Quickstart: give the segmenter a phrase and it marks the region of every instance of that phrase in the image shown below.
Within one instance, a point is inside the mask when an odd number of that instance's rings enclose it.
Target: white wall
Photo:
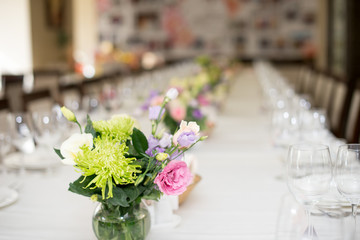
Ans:
[[[98,38],[97,28],[98,24],[96,8],[96,0],[73,0],[73,36],[74,52],[77,60],[85,64],[94,64],[95,51],[97,46]]]
[[[32,71],[32,55],[31,32],[29,0],[1,0],[0,3],[0,74],[5,73],[20,74]]]

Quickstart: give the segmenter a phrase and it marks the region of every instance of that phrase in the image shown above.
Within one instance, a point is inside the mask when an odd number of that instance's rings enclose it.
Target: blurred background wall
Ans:
[[[31,34],[32,48],[34,53],[33,58],[34,69],[49,65],[60,65],[66,62],[68,52],[71,45],[72,38],[73,22],[72,14],[73,4],[71,0],[55,1],[36,0],[30,2],[31,28]]]
[[[1,46],[16,45],[18,50],[30,44],[31,48],[20,50],[32,57],[31,63],[23,63],[28,56],[15,63],[22,69],[30,69],[33,65],[34,69],[74,67],[74,61],[87,61],[94,65],[100,58],[101,62],[110,51],[118,50],[140,55],[148,51],[154,52],[169,60],[176,60],[195,56],[201,54],[224,54],[238,57],[244,59],[250,59],[263,57],[273,59],[297,60],[313,56],[319,46],[324,46],[324,25],[326,25],[326,0],[261,0],[199,0],[195,1],[185,0],[43,0],[31,1],[27,0],[1,1],[3,35],[12,37],[3,38]],[[12,49],[10,54],[6,49],[2,51],[4,55],[16,55]],[[16,43],[16,41],[26,41],[26,43]],[[319,63],[324,62],[320,57]],[[11,7],[16,8],[12,12]],[[13,12],[19,12],[14,16]]]
[[[19,74],[32,71],[33,65],[32,60],[33,50],[31,44],[31,36],[30,5],[30,1],[18,0],[14,0],[10,1],[1,1],[0,6],[0,17],[1,15],[0,28],[1,35],[0,40],[0,74],[4,73]]]
[[[1,65],[2,72],[9,73],[16,71],[25,73],[34,69],[54,69],[64,71],[81,71],[83,65],[92,65],[99,73],[109,65],[121,63],[133,69],[141,68],[142,57],[151,52],[150,61],[154,57],[161,62],[172,62],[204,54],[213,55],[225,55],[235,57],[240,60],[249,61],[261,58],[281,62],[314,63],[317,68],[325,69],[341,76],[347,76],[350,70],[346,68],[352,65],[347,58],[354,52],[357,44],[356,36],[356,10],[359,4],[354,0],[180,0],[28,0],[5,0],[0,2],[1,20],[0,59],[5,59]]]

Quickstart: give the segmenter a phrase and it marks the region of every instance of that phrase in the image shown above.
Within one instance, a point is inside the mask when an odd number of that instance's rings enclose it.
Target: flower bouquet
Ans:
[[[199,142],[207,138],[199,136],[199,126],[194,122],[188,122],[182,121],[179,128],[173,136],[163,131],[158,131],[159,125],[163,118],[166,104],[177,96],[177,89],[170,89],[164,98],[162,104],[157,108],[150,109],[150,117],[152,125],[152,134],[147,139],[142,131],[135,127],[135,120],[127,115],[115,115],[110,120],[92,121],[88,115],[84,131],[73,113],[63,106],[62,110],[63,114],[68,120],[77,124],[80,129],[80,133],[74,134],[64,141],[60,149],[54,149],[64,164],[72,165],[81,173],[80,177],[69,185],[69,191],[88,197],[100,203],[96,209],[93,218],[93,229],[98,239],[124,239],[129,240],[145,238],[150,228],[150,220],[149,213],[142,204],[142,199],[151,200],[158,200],[162,194],[171,195],[181,195],[192,181],[192,176],[185,162],[181,161],[185,152]]]
[[[204,89],[206,89],[209,83],[207,75],[202,73],[182,79],[172,79],[170,83],[173,89],[175,88],[179,94],[178,98],[168,104],[167,104],[163,122],[172,134],[173,132],[174,134],[182,120],[196,122],[200,127],[202,136],[203,134],[214,126],[214,123],[208,115],[208,109],[211,108],[211,96],[205,93]],[[159,109],[163,101],[164,97],[159,91],[150,91],[149,96],[141,107],[143,111],[150,109]]]

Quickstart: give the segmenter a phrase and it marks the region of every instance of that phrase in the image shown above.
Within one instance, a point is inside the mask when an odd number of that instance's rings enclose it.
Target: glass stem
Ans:
[[[311,238],[309,239],[313,239],[313,230],[311,215],[311,211],[308,209],[306,209],[306,213],[308,221],[308,228],[307,226],[308,236]]]
[[[357,209],[358,205],[356,204],[352,204],[352,213],[354,220],[354,239],[356,239],[356,225],[357,219],[356,221],[357,213]]]

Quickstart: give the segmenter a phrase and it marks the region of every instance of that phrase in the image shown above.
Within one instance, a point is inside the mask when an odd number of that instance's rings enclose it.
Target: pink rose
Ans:
[[[167,165],[162,172],[158,174],[154,181],[158,186],[161,192],[167,195],[179,195],[186,191],[187,186],[192,182],[192,175],[190,171],[185,162],[176,160],[171,160]]]
[[[196,122],[191,122],[187,123],[186,121],[181,121],[180,127],[178,131],[174,134],[173,138],[173,142],[176,147],[178,144],[178,139],[182,133],[194,133],[195,136],[198,136],[199,134],[200,128],[197,124]]]
[[[171,109],[170,110],[170,114],[173,119],[178,122],[179,122],[186,117],[186,109],[183,107],[175,107]]]

